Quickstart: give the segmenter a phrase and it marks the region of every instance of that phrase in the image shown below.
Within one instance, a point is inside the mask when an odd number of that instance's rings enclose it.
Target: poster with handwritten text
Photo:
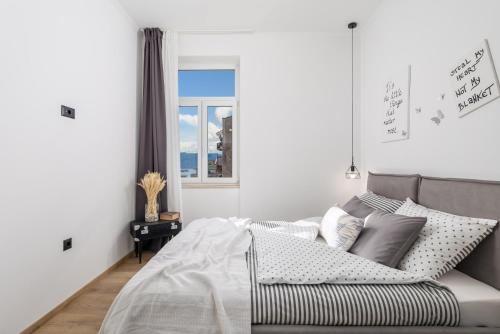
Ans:
[[[383,129],[382,138],[382,142],[387,142],[408,139],[409,137],[409,104],[410,82],[411,68],[410,66],[401,68],[401,70],[388,77],[385,83],[383,99],[383,112],[382,123]]]
[[[460,118],[499,97],[500,95],[498,79],[491,56],[487,40],[483,40],[480,46],[472,50],[469,54],[462,58],[453,65],[449,73],[449,76],[453,91],[452,95]]]

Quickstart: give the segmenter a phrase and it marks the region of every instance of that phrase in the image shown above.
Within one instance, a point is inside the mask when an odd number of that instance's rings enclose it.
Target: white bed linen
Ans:
[[[127,283],[116,298],[108,312],[100,330],[100,334],[112,334],[200,333],[251,334],[251,315],[250,284],[245,255],[251,243],[250,233],[245,229],[236,225],[237,220],[214,218],[194,221],[163,248]]]
[[[457,270],[452,270],[437,280],[446,285],[455,295],[459,304],[460,312],[460,326],[477,326],[500,327],[500,291],[461,272]]]
[[[409,284],[424,282],[434,285],[439,285],[436,281],[432,281],[430,278],[388,267],[347,252],[333,248],[323,243],[295,237],[291,234],[275,233],[252,225],[250,229],[254,238],[254,245],[257,256],[257,281],[261,284],[319,284],[323,283],[336,284]]]

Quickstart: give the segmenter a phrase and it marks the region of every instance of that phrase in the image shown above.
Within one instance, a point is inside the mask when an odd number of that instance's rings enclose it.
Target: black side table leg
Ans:
[[[140,263],[142,263],[142,243],[140,240],[138,243],[139,262]]]
[[[136,241],[134,241],[134,246],[135,256],[137,259],[138,255],[138,242]]]

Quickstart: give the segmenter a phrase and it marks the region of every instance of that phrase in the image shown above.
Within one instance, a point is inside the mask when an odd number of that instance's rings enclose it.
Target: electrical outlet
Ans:
[[[72,238],[68,238],[68,239],[63,240],[63,251],[65,251],[72,248]]]
[[[70,118],[75,119],[75,113],[76,113],[75,109],[67,106],[61,105],[61,116]]]

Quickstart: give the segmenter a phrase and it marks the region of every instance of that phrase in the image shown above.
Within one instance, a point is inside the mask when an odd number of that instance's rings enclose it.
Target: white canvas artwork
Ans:
[[[389,76],[385,82],[383,101],[383,116],[381,121],[383,129],[382,136],[382,142],[386,142],[409,139],[409,103],[410,91],[411,67],[407,66]]]
[[[481,44],[464,57],[460,58],[452,67],[449,73],[450,82],[453,90],[452,96],[458,112],[458,116],[462,117],[499,97],[500,93],[497,74],[495,70],[487,40],[483,40]]]

